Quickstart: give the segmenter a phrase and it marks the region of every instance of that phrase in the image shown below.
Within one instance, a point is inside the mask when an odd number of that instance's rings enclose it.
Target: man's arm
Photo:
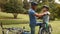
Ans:
[[[43,13],[39,14],[37,13],[33,14],[37,17],[41,17],[45,14]]]
[[[50,13],[48,12],[43,12],[45,13],[41,13],[39,14],[35,13],[35,16],[40,17],[44,16],[45,15],[50,15]]]

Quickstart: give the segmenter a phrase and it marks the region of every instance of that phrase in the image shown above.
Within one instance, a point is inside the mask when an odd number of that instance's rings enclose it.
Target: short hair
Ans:
[[[39,4],[36,2],[31,2],[31,6],[37,6]]]

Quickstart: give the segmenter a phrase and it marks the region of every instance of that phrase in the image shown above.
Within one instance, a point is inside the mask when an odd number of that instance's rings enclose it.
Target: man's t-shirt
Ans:
[[[29,15],[30,21],[30,25],[36,25],[36,16],[34,16],[35,12],[33,9],[29,9]]]

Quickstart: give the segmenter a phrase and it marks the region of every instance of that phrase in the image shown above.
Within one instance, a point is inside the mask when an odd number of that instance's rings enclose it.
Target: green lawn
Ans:
[[[30,31],[29,24],[28,26],[29,20],[29,19],[28,15],[20,14],[19,14],[17,18],[19,19],[12,19],[13,17],[13,15],[9,13],[4,13],[0,12],[0,22],[1,22],[6,25],[3,25],[4,27],[9,28],[15,27],[18,28],[22,28],[23,26],[27,27],[25,28]],[[60,34],[60,21],[51,21],[50,23],[52,26],[53,30],[52,34]],[[36,27],[36,34],[38,33],[38,27]],[[1,27],[0,26],[0,34],[2,34],[1,30],[2,31]],[[26,23],[27,23],[27,24],[26,25]]]
[[[28,15],[22,14],[18,14],[17,19],[13,19],[13,15],[10,13],[6,13],[0,12],[0,22],[2,22],[4,24],[17,24],[21,23],[19,24],[25,23],[29,23],[29,19]]]
[[[53,30],[52,34],[60,34],[60,21],[54,21],[52,22],[49,23],[52,25]],[[13,27],[18,28],[22,28],[24,26],[27,28],[25,29],[30,31],[30,28],[28,24],[13,24],[11,25],[4,25],[4,28],[12,28]],[[38,27],[36,27],[36,34],[38,33]],[[1,31],[1,26],[0,28],[0,33]]]

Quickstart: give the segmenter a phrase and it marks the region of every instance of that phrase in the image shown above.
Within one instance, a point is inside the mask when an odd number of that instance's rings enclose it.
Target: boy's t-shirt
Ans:
[[[50,12],[48,11],[43,13],[46,14],[50,15]]]
[[[46,14],[42,17],[44,18],[42,18],[44,23],[48,23],[49,22],[49,18],[50,12],[48,11],[43,13]]]

